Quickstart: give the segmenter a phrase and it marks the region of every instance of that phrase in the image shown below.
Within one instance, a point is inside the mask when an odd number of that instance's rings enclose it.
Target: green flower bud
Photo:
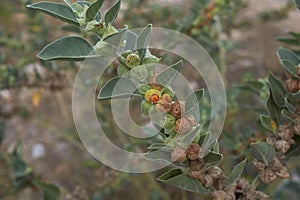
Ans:
[[[165,116],[164,122],[164,126],[165,128],[170,130],[174,128],[176,120],[172,115],[168,114]]]
[[[139,93],[140,94],[145,95],[146,92],[151,89],[151,86],[147,85],[144,85],[142,86],[137,89]]]
[[[146,68],[144,67],[146,66],[140,66],[136,67],[130,70],[130,77],[135,80],[139,82],[140,83],[142,83],[146,81],[148,74],[148,72]]]
[[[104,41],[100,40],[102,41],[97,42],[94,48],[95,48],[95,49],[100,55],[104,56],[108,56],[112,55],[114,51],[114,47],[108,43]]]
[[[118,76],[122,76],[128,72],[129,70],[127,67],[122,64],[120,64],[117,69],[117,72]]]
[[[141,108],[142,112],[144,115],[148,115],[153,112],[154,108],[154,105],[149,102],[148,102],[144,100],[141,104]]]
[[[125,63],[127,67],[132,68],[137,66],[140,65],[140,59],[138,55],[134,53],[130,54],[126,57],[126,63]]]

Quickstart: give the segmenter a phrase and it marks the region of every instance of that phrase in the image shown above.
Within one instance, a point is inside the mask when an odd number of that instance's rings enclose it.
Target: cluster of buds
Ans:
[[[270,183],[277,179],[278,178],[289,178],[290,176],[289,172],[286,166],[276,157],[268,164],[268,165],[255,159],[253,162],[253,164],[258,171],[259,176],[264,183]]]
[[[286,88],[288,92],[293,93],[297,93],[300,89],[300,79],[297,78],[292,76],[293,75],[287,74],[288,79],[289,78],[285,83]],[[300,67],[298,66],[296,66],[297,71],[297,75],[300,76]]]
[[[217,190],[213,192],[212,192],[211,196],[212,200],[237,200],[235,199],[242,200],[270,200],[271,198],[267,195],[263,193],[252,188],[248,181],[246,179],[240,178],[233,184],[228,188],[224,190]]]

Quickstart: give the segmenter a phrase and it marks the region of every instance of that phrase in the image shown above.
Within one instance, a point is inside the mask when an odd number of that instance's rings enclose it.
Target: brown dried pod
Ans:
[[[271,145],[274,145],[277,140],[277,138],[273,136],[270,136],[266,138],[266,142]]]
[[[200,171],[204,166],[204,160],[202,159],[197,159],[195,160],[189,160],[188,163],[189,161],[189,166],[191,170],[198,171]]]
[[[156,110],[159,112],[165,113],[170,112],[172,105],[172,100],[170,96],[168,95],[170,94],[164,94],[157,102],[156,106]]]
[[[191,177],[199,180],[203,174],[201,171],[193,170],[189,170],[189,174]]]
[[[287,91],[291,93],[295,93],[299,91],[299,80],[295,79],[290,79],[286,81],[285,84]]]
[[[276,180],[277,176],[271,169],[267,169],[263,171],[264,172],[259,173],[259,175],[261,179],[264,183],[270,183],[275,180]]]
[[[275,171],[279,171],[280,170],[284,167],[280,160],[278,158],[274,158],[269,164],[268,166],[271,170]]]
[[[296,135],[300,136],[300,123],[298,123],[298,124],[293,126],[294,134],[296,134]]]
[[[178,133],[180,134],[184,134],[188,132],[191,128],[191,126],[188,120],[184,117],[182,118],[181,118],[176,121],[175,128],[174,130]]]
[[[210,170],[209,168],[208,174],[214,179],[220,179],[223,175],[224,174],[222,170],[217,166],[212,167]]]
[[[172,161],[180,162],[184,162],[186,159],[187,151],[184,149],[178,146],[174,148],[171,154],[171,157]]]
[[[294,134],[291,126],[287,125],[280,125],[278,130],[277,135],[282,139],[288,141],[292,139],[290,138],[292,138]]]
[[[227,196],[226,192],[222,190],[218,190],[213,192],[212,191],[211,198],[213,200],[226,200],[226,196]]]
[[[187,155],[190,160],[194,160],[198,159],[201,151],[201,146],[200,148],[199,144],[193,143],[191,144],[190,144],[188,149],[187,150]]]
[[[213,178],[208,174],[203,174],[200,179],[199,179],[202,184],[205,188],[208,188],[212,186],[214,181],[213,182]]]
[[[171,107],[170,114],[174,116],[177,119],[182,118],[180,117],[184,116],[185,110],[185,108],[183,104],[177,101],[178,102],[174,102]]]
[[[279,171],[276,171],[276,175],[279,177],[284,178],[289,178],[290,176],[289,172],[287,168],[288,167],[283,166]]]
[[[256,159],[255,158],[252,162],[256,169],[260,172],[260,171],[264,171],[266,167],[265,163],[261,162]]]
[[[264,193],[260,191],[255,191],[254,195],[254,199],[257,200],[271,200],[271,197],[270,197]]]
[[[288,141],[283,140],[279,140],[275,142],[275,148],[279,151],[283,152],[284,153],[288,151],[290,147],[290,143],[286,142]]]

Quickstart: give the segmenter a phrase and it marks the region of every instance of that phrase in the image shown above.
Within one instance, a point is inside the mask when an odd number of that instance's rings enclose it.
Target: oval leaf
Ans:
[[[109,24],[113,24],[113,23],[115,20],[119,12],[121,4],[121,0],[118,0],[117,3],[110,8],[105,15],[105,23],[107,24],[111,23]]]
[[[54,17],[66,22],[71,23],[76,25],[80,25],[79,24],[76,18],[76,17],[71,8],[63,4],[56,3],[52,2],[40,2],[36,3],[27,5],[27,7],[33,9],[38,10]]]
[[[186,113],[190,113],[194,108],[197,104],[199,106],[200,101],[204,94],[204,89],[200,89],[198,90],[197,90],[188,96],[185,102],[185,105]]]
[[[209,151],[208,150],[208,154],[202,159],[204,159],[205,167],[204,165],[203,170],[206,170],[214,166],[215,166],[219,165],[222,161],[223,159],[223,155],[215,152]]]
[[[222,182],[223,188],[228,188],[226,187],[230,186],[240,177],[244,170],[247,160],[246,158],[245,160],[244,160],[235,166],[230,175]]]
[[[37,180],[33,181],[34,185],[42,191],[43,191],[44,200],[59,200],[60,198],[60,192],[59,188],[52,184],[45,183]]]
[[[203,187],[201,183],[197,180],[193,178],[186,174],[183,174],[181,170],[179,169],[173,169],[169,171],[157,178],[157,180],[162,182],[179,188],[185,190],[192,192],[194,192],[204,194],[209,194],[211,191]]]
[[[292,118],[286,109],[283,109],[281,112],[281,113],[283,117],[287,122],[291,122],[293,125],[297,125],[297,121]]]
[[[277,130],[277,126],[276,122],[271,119],[271,117],[262,115],[260,116],[260,120],[263,126],[267,129],[271,131],[275,134],[276,134]]]
[[[271,73],[269,73],[269,75],[268,79],[270,84],[270,88],[274,102],[280,107],[283,108],[285,107],[285,96],[287,93],[287,92],[282,84],[280,80]]]
[[[139,55],[141,60],[143,60],[146,54],[148,45],[149,45],[150,40],[151,36],[152,28],[152,24],[148,24],[141,32],[138,37],[137,40],[137,46]]]
[[[267,166],[274,158],[275,154],[275,150],[274,146],[271,145],[265,142],[259,142],[251,144],[251,152],[254,158],[259,159],[257,160],[264,162]]]
[[[101,17],[101,15],[99,11],[104,1],[105,0],[96,0],[96,1],[92,3],[89,7],[86,12],[86,17],[87,21],[91,21],[97,17],[100,21]]]
[[[290,74],[298,78],[300,78],[297,74],[297,70],[295,66],[296,66],[300,63],[300,59],[295,53],[290,50],[280,47],[277,52],[277,55],[279,59],[281,64],[288,72]]]
[[[136,86],[128,79],[124,77],[115,77],[107,82],[101,89],[98,95],[98,99],[103,100],[103,99],[118,98],[130,97],[136,89]],[[116,87],[117,84],[118,86],[118,88],[114,88]]]
[[[161,72],[159,74],[156,78],[156,83],[161,85],[165,87],[169,86],[175,79],[180,71],[182,70],[183,66],[183,62],[181,59],[180,61],[167,68]]]
[[[50,43],[41,50],[37,56],[39,58],[43,60],[65,59],[71,59],[80,60],[84,59],[89,56],[89,55],[93,50],[92,46],[85,40],[83,38],[76,36],[71,36],[67,37],[63,37]]]

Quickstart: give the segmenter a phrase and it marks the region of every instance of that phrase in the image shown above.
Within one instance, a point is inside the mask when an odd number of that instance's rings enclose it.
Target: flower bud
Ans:
[[[256,169],[260,172],[264,170],[265,170],[266,166],[265,163],[261,162],[256,159],[254,159],[253,162],[252,162]]]
[[[212,191],[211,198],[213,200],[228,200],[226,199],[227,195],[226,192],[222,190],[218,190],[213,192]]]
[[[140,60],[139,55],[138,55],[134,53],[130,54],[126,57],[126,59],[125,63],[128,68],[132,68],[139,65],[140,64]]]
[[[170,113],[172,115],[177,119],[181,118],[184,114],[185,110],[185,108],[183,104],[177,101],[178,102],[173,103],[171,108]]]
[[[290,145],[287,141],[283,140],[279,140],[275,142],[275,148],[280,151],[284,153],[288,151],[290,147]]]
[[[260,177],[263,182],[268,184],[269,183],[274,182],[272,181],[276,180],[277,176],[271,169],[267,169],[265,170],[259,174]]]
[[[196,118],[192,115],[190,115],[186,117],[190,123],[191,126],[193,127],[197,125],[198,124]]]
[[[283,165],[278,158],[274,158],[269,164],[270,165],[268,165],[270,169],[274,171],[278,171],[282,169],[284,166]]]
[[[294,134],[298,135],[299,137],[300,135],[300,124],[295,125],[293,126]]]
[[[175,131],[180,134],[184,134],[188,132],[191,128],[189,121],[184,117],[179,119],[176,122],[175,127]]]
[[[208,174],[204,174],[199,178],[201,179],[199,179],[202,184],[205,188],[208,188],[212,186],[214,181],[213,182],[213,178]]]
[[[192,143],[191,145],[190,143],[188,150],[187,148],[187,153],[188,157],[190,160],[194,160],[198,159],[200,155],[199,155],[201,151],[201,147],[197,144],[196,143]]]
[[[170,130],[174,128],[176,120],[175,119],[172,115],[168,114],[165,116],[164,125],[165,128]],[[159,105],[158,103],[157,105]]]
[[[204,167],[204,163],[205,164],[203,159],[198,159],[194,160],[189,160],[188,163],[189,161],[189,166],[191,170],[195,171],[199,171]]]
[[[180,162],[184,162],[186,158],[186,154],[187,154],[186,150],[178,146],[174,148],[171,154],[171,157],[172,161]]]
[[[149,89],[145,94],[145,100],[152,103],[156,103],[160,98],[161,94],[159,90],[153,89]]]
[[[291,140],[294,134],[292,128],[288,125],[280,125],[278,130],[277,134],[280,138],[284,140],[289,141]]]
[[[287,167],[283,166],[279,171],[276,171],[276,175],[281,178],[290,178],[290,175],[288,170]]]
[[[189,170],[189,174],[191,177],[196,179],[200,179],[202,175],[202,172],[201,171]]]
[[[285,84],[287,91],[291,93],[295,93],[299,91],[299,80],[295,79],[290,79],[286,81]]]
[[[210,169],[209,170],[209,175],[214,179],[220,179],[223,175],[223,171],[217,166],[215,166]]]

